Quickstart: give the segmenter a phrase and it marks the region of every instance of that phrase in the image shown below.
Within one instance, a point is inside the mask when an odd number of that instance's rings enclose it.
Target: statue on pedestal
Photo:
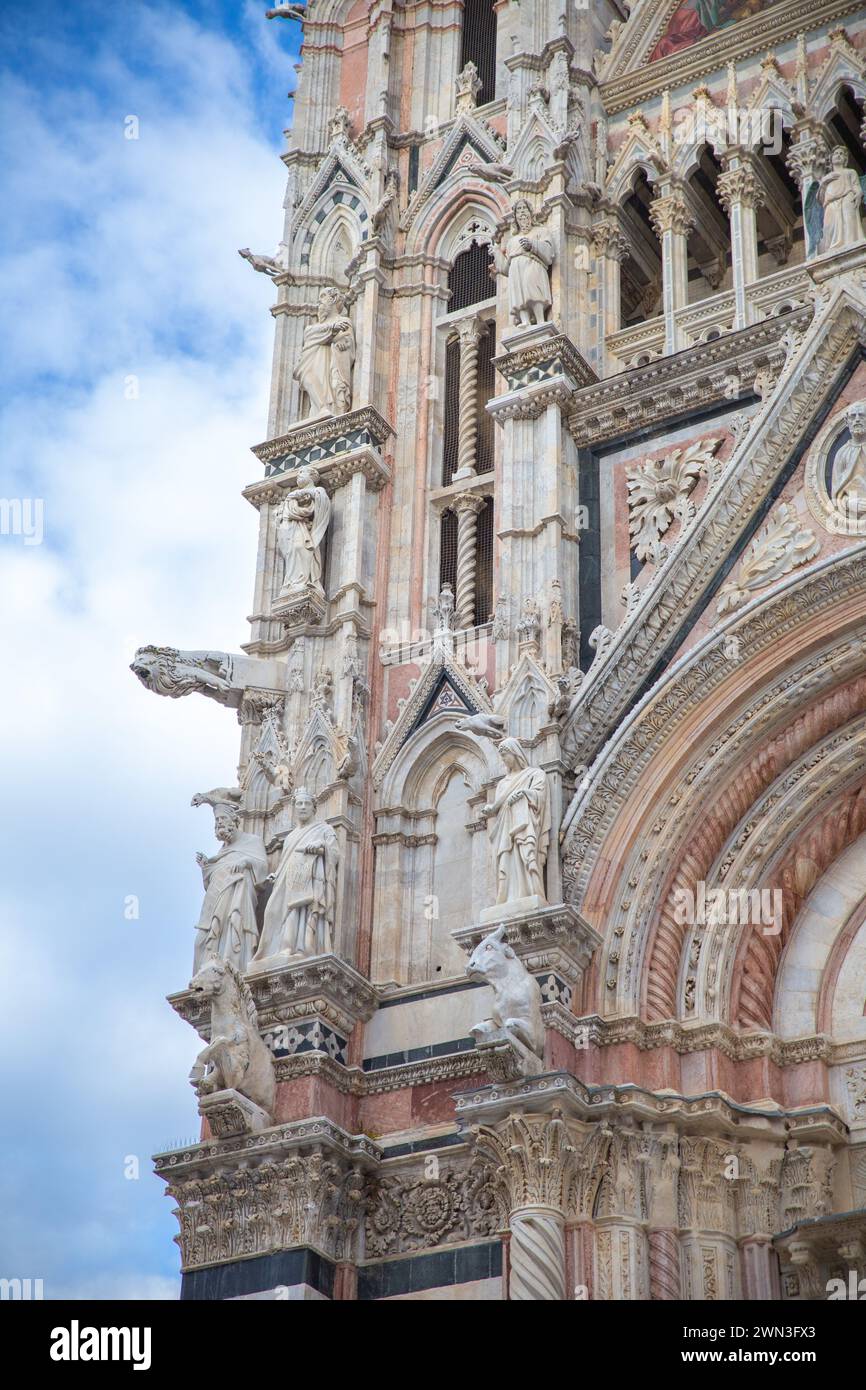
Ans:
[[[355,355],[355,337],[351,319],[345,315],[345,294],[338,287],[325,287],[319,294],[317,320],[305,329],[302,348],[293,375],[309,398],[310,404],[309,421],[346,413],[352,409],[352,374]]]
[[[863,228],[861,214],[863,199],[862,181],[854,169],[848,167],[848,152],[842,145],[833,148],[830,171],[822,177],[816,194],[823,214],[823,224],[818,253],[824,254],[863,242],[866,238]]]
[[[296,486],[284,496],[277,518],[277,545],[285,566],[280,598],[303,594],[312,589],[323,596],[321,544],[329,523],[332,509],[326,489],[318,485],[318,474],[315,469],[302,469],[298,476]]]
[[[545,231],[533,230],[533,215],[529,203],[523,198],[514,203],[513,211],[516,234],[509,238],[502,250],[493,248],[494,264],[497,272],[508,277],[510,315],[516,325],[544,324],[546,313],[552,303],[549,272],[555,253],[553,241]]]
[[[315,800],[305,787],[298,787],[292,801],[298,825],[284,838],[278,868],[272,877],[273,889],[266,907],[261,937],[251,970],[266,969],[293,959],[332,952],[339,846],[335,832],[326,822],[314,821]]]
[[[216,837],[223,845],[216,855],[209,857],[200,852],[196,857],[202,873],[205,896],[198,924],[193,967],[197,973],[210,958],[225,959],[242,972],[246,969],[255,951],[258,933],[256,914],[257,890],[265,880],[268,870],[267,854],[262,836],[240,830],[239,790],[222,788],[193,796],[192,806],[209,805],[213,808]]]
[[[546,775],[543,770],[530,766],[526,753],[517,738],[505,738],[497,746],[507,771],[497,784],[493,802],[482,809],[488,819],[488,831],[494,855],[496,869],[497,905],[516,905],[515,900],[534,899],[546,905],[543,873],[548,851],[551,829],[550,793]]]

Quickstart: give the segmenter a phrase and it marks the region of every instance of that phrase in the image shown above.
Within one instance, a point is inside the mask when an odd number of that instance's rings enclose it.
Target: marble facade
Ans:
[[[490,6],[486,48],[468,56],[461,0],[430,7],[318,0],[307,5],[279,257],[242,253],[272,292],[276,338],[267,437],[255,446],[245,498],[260,514],[250,631],[238,654],[143,646],[131,669],[152,692],[173,698],[200,693],[236,710],[241,730],[238,786],[206,794],[231,835],[256,849],[243,885],[244,952],[236,951],[247,1014],[272,1060],[274,1091],[202,1105],[201,1142],[155,1157],[178,1211],[185,1298],[528,1300],[826,1299],[832,1281],[866,1273],[866,563],[861,502],[866,371],[866,251],[860,181],[866,171],[866,13],[838,0],[783,0],[678,43],[669,0]],[[283,856],[315,921],[269,904]],[[211,1015],[192,987],[169,999],[211,1049]],[[207,968],[212,912],[207,906],[195,966]]]

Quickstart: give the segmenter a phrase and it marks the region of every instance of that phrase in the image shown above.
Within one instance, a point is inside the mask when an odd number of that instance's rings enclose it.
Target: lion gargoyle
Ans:
[[[503,924],[479,942],[466,967],[468,976],[490,986],[493,992],[491,1016],[471,1029],[478,1049],[484,1055],[488,1071],[495,1080],[506,1080],[521,1076],[536,1075],[543,1071],[544,1029],[539,985],[507,942]]]
[[[232,657],[224,653],[211,651],[182,651],[172,648],[149,645],[138,649],[130,668],[144,686],[154,693],[171,698],[179,698],[196,691],[225,705],[239,698],[232,681]]]
[[[224,959],[213,958],[206,961],[190,982],[189,989],[193,995],[210,1001],[210,1042],[197,1056],[189,1078],[199,1098],[200,1115],[207,1119],[214,1137],[219,1138],[262,1130],[272,1125],[275,1101],[275,1076],[272,1056],[259,1034],[256,1010],[249,986],[231,963]]]

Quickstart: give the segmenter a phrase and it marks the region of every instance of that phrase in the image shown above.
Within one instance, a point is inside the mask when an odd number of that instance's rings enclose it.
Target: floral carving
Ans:
[[[676,449],[662,459],[648,460],[626,471],[629,500],[629,530],[637,560],[659,562],[664,558],[660,542],[675,518],[685,523],[694,517],[694,508],[688,497],[697,483],[705,466],[713,456],[721,443],[720,438],[694,442],[682,448]]]
[[[367,1256],[378,1256],[434,1247],[475,1237],[491,1237],[507,1224],[507,1208],[504,1203],[504,1195],[489,1166],[476,1162],[466,1171],[442,1170],[429,1179],[417,1178],[414,1174],[389,1177],[370,1183],[365,1224],[365,1246]]]
[[[783,504],[774,517],[758,534],[751,544],[740,566],[737,577],[722,588],[717,605],[718,615],[724,615],[742,605],[754,591],[767,586],[816,556],[821,548],[811,529],[802,525],[789,505]]]

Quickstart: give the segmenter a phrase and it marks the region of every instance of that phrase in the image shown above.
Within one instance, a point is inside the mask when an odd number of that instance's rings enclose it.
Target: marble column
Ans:
[[[604,221],[592,228],[592,244],[597,266],[598,313],[601,330],[604,370],[614,370],[614,365],[607,353],[606,339],[621,328],[621,266],[630,251],[628,239],[613,221]]]
[[[806,258],[810,259],[818,254],[819,239],[811,239],[805,213],[806,202],[813,184],[818,183],[829,166],[829,148],[823,134],[807,125],[797,130],[797,140],[790,148],[787,159],[788,168],[798,184],[800,191],[806,242]]]
[[[747,325],[752,319],[746,288],[758,279],[757,211],[763,204],[764,196],[757,179],[752,156],[738,149],[729,152],[725,157],[726,170],[719,178],[717,188],[719,198],[730,220],[732,265],[736,309],[734,327],[738,329]]]
[[[558,1108],[547,1114],[524,1115],[514,1112],[495,1127],[480,1126],[476,1139],[478,1150],[495,1162],[507,1190],[511,1234],[509,1296],[511,1301],[562,1301],[566,1296],[565,1220],[571,1188],[578,1170],[578,1151]]]
[[[651,221],[662,246],[663,280],[663,305],[667,353],[675,352],[683,345],[676,321],[677,311],[688,304],[688,234],[694,224],[682,186],[672,186],[650,204]]]
[[[465,493],[454,500],[453,509],[457,516],[458,533],[457,538],[456,590],[455,599],[456,625],[458,629],[473,627],[475,619],[476,549],[478,516],[484,505],[484,498],[473,493]]]
[[[478,349],[483,330],[481,322],[475,317],[460,322],[458,331],[460,347],[459,380],[458,465],[453,481],[468,479],[476,475],[478,408],[477,382],[478,376]]]

